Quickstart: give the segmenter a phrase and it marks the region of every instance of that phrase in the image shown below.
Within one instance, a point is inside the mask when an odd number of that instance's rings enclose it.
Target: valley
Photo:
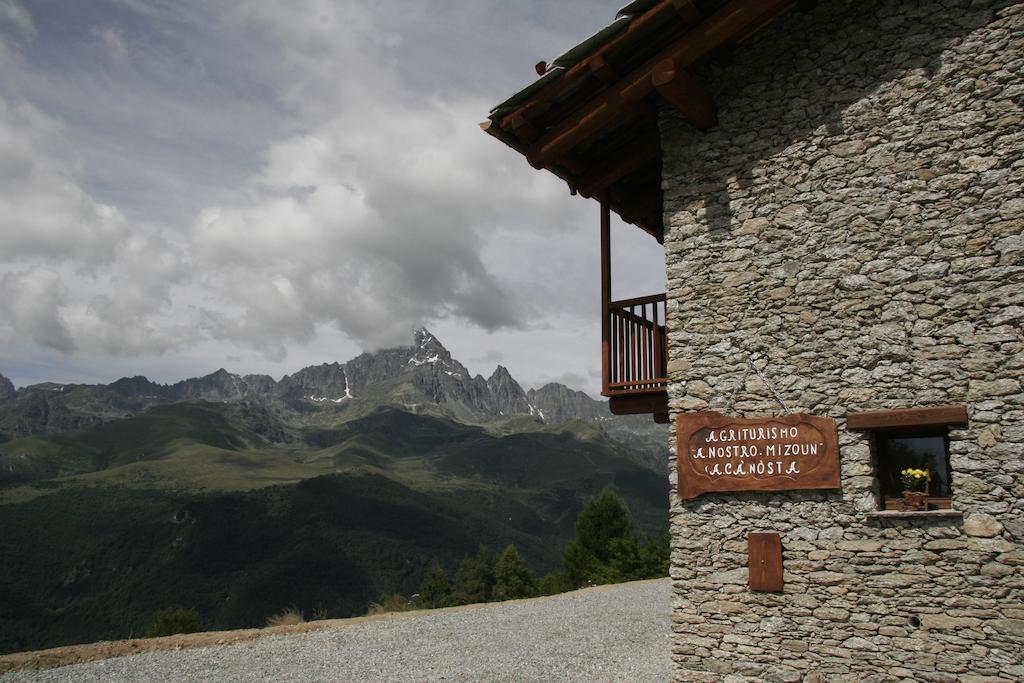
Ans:
[[[525,392],[500,366],[489,380],[472,376],[424,329],[409,346],[363,355],[346,363],[315,366],[281,379],[218,373],[168,386],[135,377],[104,385],[39,385],[8,392],[0,399],[0,529],[0,554],[7,559],[0,571],[0,652],[141,635],[155,610],[175,606],[196,607],[208,628],[260,627],[267,617],[291,605],[309,616],[346,617],[364,613],[369,603],[384,593],[413,594],[433,562],[450,571],[482,544],[498,550],[513,543],[538,575],[556,569],[584,501],[610,486],[625,500],[640,536],[653,536],[667,527],[666,432],[647,418],[614,418],[600,402],[556,384]]]

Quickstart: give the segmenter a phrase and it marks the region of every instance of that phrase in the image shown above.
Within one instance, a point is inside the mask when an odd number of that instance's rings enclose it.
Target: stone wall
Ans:
[[[823,0],[814,10],[791,12],[738,48],[731,63],[710,65],[703,74],[719,106],[720,126],[701,135],[667,110],[662,114],[667,266],[670,304],[670,404],[673,413],[709,409],[743,417],[801,411],[836,419],[839,428],[842,487],[840,491],[705,495],[692,501],[673,500],[674,655],[678,680],[835,681],[1011,681],[1024,679],[1024,335],[1024,114],[1024,5],[1010,2]],[[923,514],[900,520],[872,514],[879,506],[870,435],[846,430],[847,411],[966,404],[971,424],[950,431],[953,506],[962,516]],[[746,535],[752,531],[780,531],[784,543],[785,590],[782,594],[748,592]]]

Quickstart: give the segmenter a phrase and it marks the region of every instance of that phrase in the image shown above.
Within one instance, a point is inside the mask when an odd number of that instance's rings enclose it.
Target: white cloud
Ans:
[[[7,328],[10,334],[30,338],[36,345],[64,353],[74,352],[75,345],[63,318],[63,313],[67,303],[67,290],[56,272],[45,269],[32,269],[6,273],[0,277],[0,329]]]
[[[63,125],[29,103],[0,97],[0,303],[4,323],[0,327],[0,339],[10,348],[31,344],[65,353],[131,354],[164,350],[184,340],[181,334],[168,335],[169,328],[189,329],[179,321],[153,322],[169,309],[173,285],[182,279],[180,250],[153,233],[130,225],[118,209],[95,199],[82,187],[82,167],[65,138]]]
[[[121,30],[115,27],[109,26],[95,28],[92,32],[99,45],[112,59],[119,60],[126,60],[129,56],[129,47]]]
[[[54,259],[74,259],[89,268],[112,258],[117,247],[130,234],[124,218],[116,208],[93,200],[77,183],[78,160],[66,153],[67,147],[62,144],[63,133],[60,124],[27,102],[15,102],[0,96],[0,215],[4,224],[0,234],[0,262],[31,255]]]
[[[532,385],[556,376],[592,378],[598,367],[597,206],[568,196],[567,188],[476,128],[491,105],[531,79],[530,65],[570,44],[537,9],[515,6],[464,7],[437,2],[302,0],[295,3],[116,1],[120,9],[135,12],[131,21],[105,3],[34,9],[35,19],[13,0],[0,0],[0,19],[51,55],[44,65],[26,51],[0,64],[0,212],[1,340],[9,353],[34,345],[75,356],[97,373],[101,357],[131,373],[150,367],[179,368],[232,361],[248,371],[291,371],[305,362],[348,359],[354,350],[408,342],[410,329],[426,323],[465,361],[499,348],[513,373]],[[47,33],[69,13],[85,27],[78,45]],[[587,2],[543,10],[574,23],[597,12]],[[661,261],[652,240],[632,235],[625,251]],[[643,284],[635,295],[657,291],[631,266],[622,282]],[[521,38],[505,20],[527,25]],[[495,94],[493,79],[509,85]]]
[[[537,211],[546,201],[555,216],[565,216],[565,192],[556,181],[538,174],[479,131],[475,123],[488,103],[456,95],[408,97],[414,85],[403,83],[390,52],[402,40],[377,26],[363,8],[309,0],[300,9],[260,6],[248,8],[244,20],[262,22],[290,70],[292,85],[285,98],[305,132],[271,144],[261,171],[249,180],[248,202],[205,208],[192,230],[197,255],[218,273],[209,284],[232,293],[240,311],[208,318],[212,334],[266,339],[271,332],[304,342],[317,323],[333,323],[367,347],[406,342],[411,327],[452,316],[487,330],[525,326],[528,301],[497,279],[481,257],[488,234],[521,223],[525,205]],[[297,295],[289,301],[264,305],[279,298],[264,285],[271,275],[286,278]]]

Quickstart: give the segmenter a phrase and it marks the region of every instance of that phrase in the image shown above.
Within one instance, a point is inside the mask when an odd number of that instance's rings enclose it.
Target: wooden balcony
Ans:
[[[602,202],[601,241],[602,309],[602,394],[609,398],[609,409],[614,414],[653,414],[655,421],[667,423],[669,419],[667,396],[667,296],[663,294],[615,301],[611,300],[610,216],[607,202]]]
[[[607,397],[665,392],[667,387],[667,340],[665,324],[666,315],[666,294],[609,302],[609,337],[603,340],[604,364],[608,367],[602,393]]]
[[[613,414],[653,414],[656,421],[667,422],[667,361],[666,294],[608,302],[606,322],[603,326],[602,395],[609,397],[609,408]]]

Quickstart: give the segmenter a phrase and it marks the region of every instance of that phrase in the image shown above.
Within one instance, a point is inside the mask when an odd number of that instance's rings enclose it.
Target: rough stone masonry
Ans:
[[[719,106],[719,126],[703,134],[685,125],[671,109],[661,114],[669,310],[671,412],[710,410],[748,417],[793,411],[831,417],[838,422],[842,488],[836,491],[712,494],[673,504],[674,662],[678,681],[1015,681],[1024,679],[1024,336],[1024,4],[1012,2],[824,0],[811,9],[787,14],[701,74]],[[970,425],[949,430],[954,515],[910,514],[896,519],[877,514],[879,497],[871,434],[846,430],[847,412],[965,404]],[[784,548],[785,592],[755,593],[747,590],[747,534],[751,531],[780,531]]]

